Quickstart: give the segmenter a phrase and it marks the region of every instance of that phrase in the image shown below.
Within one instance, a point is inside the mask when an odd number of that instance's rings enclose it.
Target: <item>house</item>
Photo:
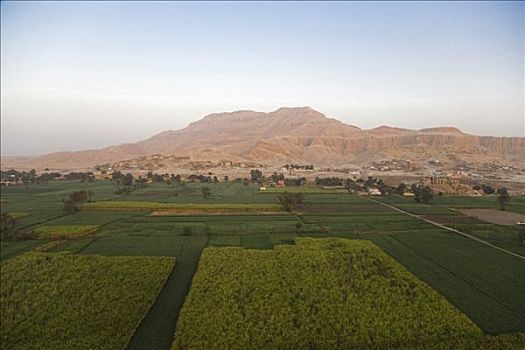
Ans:
[[[376,196],[381,195],[381,191],[379,189],[375,188],[371,188],[368,190],[368,194],[374,196]]]
[[[412,192],[405,192],[404,191],[403,196],[408,197],[413,197],[416,195]]]
[[[286,187],[285,180],[277,180],[275,184],[275,187],[282,188]]]
[[[10,176],[1,179],[0,182],[0,186],[5,187],[13,186],[22,183],[22,180],[14,175],[8,175]]]
[[[259,191],[265,191],[268,189],[265,187],[260,187]]]

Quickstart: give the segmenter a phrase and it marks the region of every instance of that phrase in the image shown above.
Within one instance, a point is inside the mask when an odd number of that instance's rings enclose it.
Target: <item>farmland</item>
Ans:
[[[124,348],[146,311],[153,302],[169,271],[173,268],[174,260],[166,258],[133,258],[127,257],[111,258],[66,254],[28,253],[4,262],[1,271],[2,286],[1,315],[2,326],[1,349],[109,349]]]
[[[328,294],[315,274],[306,279],[314,267],[321,269],[331,282],[345,269],[338,254],[363,249],[375,258],[363,258],[363,265],[384,264],[396,272],[394,281],[416,281],[416,295],[431,296],[427,305],[417,298],[414,305],[403,304],[399,295],[390,297],[400,302],[391,308],[405,306],[428,311],[439,304],[454,319],[462,320],[456,330],[473,335],[471,340],[454,336],[452,341],[460,348],[507,348],[523,339],[511,334],[525,330],[525,260],[487,246],[380,204],[387,203],[413,214],[461,231],[524,257],[525,249],[516,227],[499,225],[464,215],[459,211],[465,208],[499,208],[494,197],[459,197],[437,196],[428,204],[417,204],[412,199],[399,196],[376,197],[377,202],[366,197],[320,188],[310,188],[303,192],[304,203],[292,212],[284,211],[277,197],[282,189],[261,192],[257,185],[232,182],[171,184],[153,183],[127,194],[116,194],[117,185],[109,181],[82,182],[62,180],[2,189],[2,211],[25,214],[17,216],[17,229],[23,233],[38,233],[29,240],[1,241],[2,268],[23,263],[33,250],[48,251],[41,256],[87,259],[98,258],[117,262],[121,259],[177,259],[176,267],[163,275],[165,283],[157,284],[158,297],[141,310],[126,338],[131,349],[169,349],[174,341],[175,347],[201,348],[194,338],[196,330],[184,320],[184,312],[194,321],[199,317],[190,310],[212,303],[191,302],[193,293],[200,293],[197,281],[219,268],[214,261],[231,257],[224,264],[245,277],[269,278],[272,270],[272,282],[290,276],[301,277],[313,292],[310,299],[306,290],[295,291],[313,304],[321,294],[340,302],[346,301],[355,306],[349,298],[342,300]],[[346,330],[339,336],[331,335],[326,327],[313,328],[310,318],[298,323],[278,318],[297,338],[300,331],[319,332],[317,345],[339,341],[347,347],[359,340],[373,348],[403,346],[399,339],[410,341],[410,333],[431,341],[439,341],[439,331],[432,332],[428,325],[410,331],[405,321],[394,322],[395,316],[381,317],[389,332],[363,337],[362,329],[350,328],[351,323],[336,323],[342,314],[335,313],[334,329]],[[66,214],[62,211],[63,199],[79,189],[93,191],[92,202],[84,203],[80,212]],[[227,275],[229,270],[224,267],[213,282],[225,288],[252,288],[249,280],[241,285]],[[289,296],[283,295],[279,304],[276,299],[258,309],[276,312],[277,308],[308,306],[290,304]],[[520,214],[525,208],[525,200],[512,196],[507,210]],[[350,312],[343,307],[335,311],[328,306],[311,312],[321,319],[329,312]],[[311,238],[322,238],[321,242],[343,242],[343,248],[332,251]],[[301,254],[319,256],[319,260],[299,262]],[[331,256],[337,269],[329,272],[324,259]],[[218,337],[211,317],[209,337]],[[62,283],[66,276],[57,272],[53,283]],[[206,199],[200,191],[204,185],[212,192]],[[425,320],[427,316],[436,320],[438,329],[439,317],[430,313],[417,319]],[[271,286],[259,279],[259,286],[268,292]],[[259,297],[278,298],[273,292]],[[333,293],[342,295],[342,284]],[[363,314],[359,320],[365,322],[370,315]],[[373,280],[383,278],[375,272]],[[372,339],[379,343],[366,343]]]
[[[278,246],[272,250],[249,250],[238,248],[208,248],[204,251],[198,271],[178,323],[173,349],[240,349],[287,348],[301,349],[320,348],[410,348],[419,346],[423,348],[450,348],[479,346],[484,340],[482,332],[464,315],[455,309],[434,290],[414,277],[370,242],[355,240],[298,238],[294,246]]]
[[[51,226],[40,226],[36,228],[33,232],[37,235],[38,238],[69,238],[76,237],[93,233],[98,229],[98,225],[71,225],[67,226],[63,225],[55,225]]]

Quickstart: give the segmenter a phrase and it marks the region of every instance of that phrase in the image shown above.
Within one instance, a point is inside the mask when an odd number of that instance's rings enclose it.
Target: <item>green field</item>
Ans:
[[[138,258],[127,257],[111,258],[66,254],[28,253],[1,263],[1,321],[2,327],[0,349],[119,349],[126,345],[143,316],[155,299],[169,272],[173,268],[174,260],[166,258]]]
[[[392,349],[421,348],[476,348],[485,341],[485,336],[468,318],[453,307],[437,292],[417,279],[370,242],[335,239],[311,239],[299,238],[294,246],[280,246],[273,249],[260,251],[237,248],[209,248],[204,251],[199,268],[178,322],[173,349],[245,349],[292,348],[296,349],[329,348],[349,349],[354,348]]]
[[[40,240],[0,241],[1,264],[20,264],[19,256],[32,250],[45,250],[48,256],[71,256],[88,259],[94,257],[115,261],[126,258],[168,257],[177,261],[153,306],[142,311],[136,332],[131,331],[131,349],[169,349],[172,343],[180,309],[190,288],[204,247],[213,247],[213,251],[270,255],[298,247],[295,242],[304,238],[339,238],[366,240],[374,243],[416,277],[436,291],[486,334],[498,335],[525,331],[525,260],[435,226],[418,218],[402,213],[373,201],[368,197],[317,188],[304,188],[305,203],[292,213],[284,212],[277,198],[279,191],[259,192],[259,186],[233,182],[170,184],[154,183],[125,195],[116,195],[117,184],[110,181],[85,182],[56,180],[47,183],[1,189],[2,211],[28,214],[17,216],[18,228],[22,233],[40,232]],[[456,209],[466,207],[497,208],[495,197],[459,197],[437,196],[428,204],[417,204],[412,199],[399,196],[372,197],[429,220],[457,229],[514,253],[525,256],[525,245],[520,242],[520,232],[516,227],[495,225],[462,215]],[[62,210],[62,199],[81,189],[93,190],[93,202],[84,204],[83,210],[66,216]],[[503,337],[482,338],[486,348],[512,349],[507,345],[520,338]],[[512,197],[508,210],[520,212],[525,208],[525,201],[520,197]],[[205,199],[200,191],[203,186],[210,188],[211,195]],[[244,266],[240,261],[231,260],[239,269]],[[389,326],[384,335],[394,336]],[[59,283],[64,279],[63,275],[53,280]],[[95,232],[82,229],[97,227]],[[294,187],[293,191],[300,191],[301,187]]]

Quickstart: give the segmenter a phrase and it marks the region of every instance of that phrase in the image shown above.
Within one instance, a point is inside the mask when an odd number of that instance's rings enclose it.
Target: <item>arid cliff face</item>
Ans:
[[[302,162],[333,166],[393,157],[409,159],[438,158],[447,155],[454,155],[459,159],[480,162],[497,159],[512,162],[525,162],[525,137],[492,137],[468,135],[453,127],[447,127],[413,130],[383,126],[369,130],[364,130],[328,117],[308,107],[296,108],[282,108],[270,113],[247,111],[211,114],[181,130],[163,132],[143,141],[96,150],[55,153],[28,159],[2,159],[2,167],[32,168],[77,169],[153,154],[185,156],[198,160],[246,160],[266,164],[281,164],[285,162]]]

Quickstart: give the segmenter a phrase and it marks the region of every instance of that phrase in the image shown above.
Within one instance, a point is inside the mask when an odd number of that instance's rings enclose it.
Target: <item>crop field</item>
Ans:
[[[251,184],[245,185],[233,182],[206,183],[205,185],[190,182],[183,185],[173,184],[169,185],[165,184],[149,184],[148,187],[136,190],[124,197],[128,201],[154,201],[168,203],[200,203],[204,204],[239,203],[258,203],[277,204],[278,200],[274,195],[266,196],[259,195],[259,186]],[[204,198],[201,192],[201,187],[206,187],[210,189],[210,196]]]
[[[506,225],[513,226],[517,222],[525,222],[525,213],[522,214],[508,211],[504,211],[492,209],[464,209],[459,212],[470,217],[478,218],[483,221],[495,224],[502,225]]]
[[[98,229],[98,225],[55,225],[51,226],[49,225],[37,227],[34,231],[38,238],[57,239],[71,238],[79,236],[82,236],[94,233]]]
[[[484,330],[491,334],[498,334],[524,331],[525,324],[525,261],[447,231],[439,230],[427,230],[423,231],[406,231],[387,233],[369,233],[367,237],[396,259],[411,272],[434,287],[459,309],[465,313]]]
[[[252,204],[240,204],[232,203],[224,204],[212,203],[208,204],[188,203],[171,203],[149,202],[127,201],[103,201],[101,202],[87,203],[85,206],[87,210],[124,210],[128,209],[135,210],[155,210],[157,211],[164,210],[175,213],[187,211],[210,212],[234,212],[238,211],[242,212],[263,211],[282,211],[282,206],[278,204],[260,204],[256,203]]]
[[[46,240],[23,240],[21,241],[0,241],[0,260],[8,259],[9,258],[28,251],[33,249],[46,243]]]
[[[480,208],[499,209],[499,204],[496,199],[496,196],[485,196],[481,197],[463,196],[435,196],[432,200],[431,206],[445,209],[450,208],[465,208],[467,209]],[[509,203],[507,205],[507,210],[519,213],[525,213],[525,197],[521,196],[512,196]],[[375,198],[387,203],[399,205],[400,204],[404,204],[415,205],[413,199],[394,195],[379,198]]]
[[[209,248],[204,251],[199,268],[178,322],[173,349],[246,349],[289,348],[300,349],[323,348],[348,348],[402,349],[417,346],[428,348],[449,348],[466,345],[474,348],[485,340],[479,328],[434,290],[417,279],[370,242],[335,239],[311,239],[299,238],[294,246],[280,246],[270,250],[259,251],[236,248]]]
[[[303,192],[305,203],[292,212],[285,212],[278,200],[279,191],[259,192],[259,186],[233,182],[223,183],[149,184],[126,195],[116,195],[117,184],[110,181],[83,183],[76,181],[50,181],[49,183],[2,189],[2,211],[28,214],[17,218],[17,228],[24,233],[41,232],[38,240],[0,241],[2,264],[23,264],[27,252],[43,250],[46,256],[112,259],[177,259],[176,267],[163,275],[166,281],[156,299],[148,304],[127,335],[130,349],[169,349],[172,345],[180,310],[189,291],[198,265],[206,261],[208,254],[200,255],[206,247],[220,255],[225,251],[249,259],[253,256],[268,256],[270,260],[287,252],[292,256],[303,249],[297,242],[312,242],[313,238],[343,238],[355,243],[369,245],[373,243],[394,259],[417,278],[419,282],[437,292],[457,311],[476,325],[473,340],[453,336],[459,348],[507,349],[509,344],[523,342],[525,327],[525,271],[524,260],[435,226],[422,218],[454,228],[514,253],[525,256],[525,245],[520,242],[520,232],[516,227],[493,224],[461,214],[462,208],[498,208],[494,197],[457,197],[437,196],[428,204],[418,204],[412,199],[399,196],[367,197],[329,190],[310,188]],[[94,191],[93,202],[84,204],[82,211],[67,215],[62,211],[63,199],[82,188]],[[363,344],[374,339],[385,341],[368,347],[380,348],[405,331],[381,320],[389,327],[383,338],[369,337]],[[521,198],[512,197],[508,210],[518,214],[525,203]],[[340,342],[354,341],[350,331],[343,332],[345,326],[337,326]],[[228,273],[229,264],[235,264],[237,270],[244,268],[242,260],[235,259],[224,265],[218,277]],[[305,277],[298,269],[306,265],[294,262],[287,271]],[[414,217],[380,204],[378,200],[421,217]],[[497,335],[520,332],[519,336],[479,337],[481,330],[484,334]],[[328,335],[326,327],[318,326],[307,331],[316,333]],[[225,289],[231,284],[241,292],[240,282],[226,280]],[[202,187],[210,187],[211,195],[205,199],[200,191]],[[181,338],[189,343],[179,344],[176,335],[174,344],[193,346],[195,340]],[[296,318],[284,327],[302,327]],[[312,306],[312,314],[321,311]],[[318,253],[320,260],[325,258],[324,254]],[[217,325],[209,325],[214,332]],[[261,281],[261,288],[268,288]],[[62,283],[58,276],[54,281]]]
[[[2,263],[1,274],[1,319],[2,329],[0,347],[4,349],[115,349],[122,348],[126,345],[143,316],[155,299],[169,272],[173,268],[174,260],[166,258],[136,258],[128,257],[112,258],[66,254],[28,253]]]

